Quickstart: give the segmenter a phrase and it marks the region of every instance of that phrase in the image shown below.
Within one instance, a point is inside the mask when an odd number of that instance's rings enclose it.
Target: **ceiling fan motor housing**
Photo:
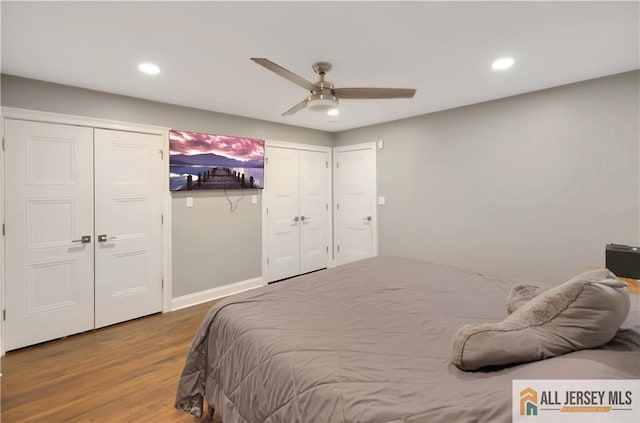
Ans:
[[[307,100],[307,107],[312,110],[317,111],[325,111],[325,112],[338,106],[338,100],[333,93],[331,89],[321,89],[312,91],[310,95]]]

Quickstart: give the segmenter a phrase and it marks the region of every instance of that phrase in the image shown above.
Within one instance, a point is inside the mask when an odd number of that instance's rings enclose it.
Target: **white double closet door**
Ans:
[[[267,283],[327,267],[329,255],[329,212],[330,184],[329,151],[316,151],[300,149],[275,147],[267,145],[266,154],[267,159],[265,178],[265,189],[267,262],[266,267]]]
[[[161,311],[162,305],[161,237],[161,192],[162,136],[85,127],[5,119],[5,265],[6,350],[10,350],[104,326]]]

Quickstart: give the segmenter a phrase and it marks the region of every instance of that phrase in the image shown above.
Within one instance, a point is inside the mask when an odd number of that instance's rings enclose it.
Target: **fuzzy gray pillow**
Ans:
[[[614,274],[606,269],[600,269],[583,273],[560,285],[545,291],[521,306],[500,323],[465,325],[456,332],[453,341],[452,362],[461,370],[476,370],[484,367],[505,365],[539,360],[583,349],[600,347],[612,339],[629,313],[629,298],[625,283],[616,278]]]
[[[508,295],[507,300],[507,311],[509,315],[526,303],[540,294],[547,289],[533,285],[525,284],[523,285],[517,285],[512,288]]]

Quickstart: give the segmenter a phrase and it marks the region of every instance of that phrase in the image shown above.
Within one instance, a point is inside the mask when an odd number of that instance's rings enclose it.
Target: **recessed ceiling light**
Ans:
[[[495,60],[492,64],[492,68],[495,70],[505,70],[513,66],[515,60],[509,57],[504,57],[506,58],[502,58]]]
[[[151,63],[141,63],[138,67],[139,70],[144,73],[151,75],[155,75],[159,73],[160,72],[160,68],[156,65]]]
[[[328,110],[327,113],[330,116],[337,116],[339,114],[339,110],[336,108],[335,108]]]

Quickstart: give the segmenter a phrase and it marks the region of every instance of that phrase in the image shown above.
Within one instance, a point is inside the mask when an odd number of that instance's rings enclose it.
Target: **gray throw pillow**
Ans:
[[[525,284],[523,285],[517,285],[512,288],[508,295],[507,300],[507,311],[509,315],[526,303],[540,294],[547,289],[533,285]]]
[[[452,362],[461,370],[475,370],[489,366],[500,366],[539,360],[583,349],[600,347],[612,339],[629,312],[629,295],[625,288],[626,284],[605,268],[583,273],[560,285],[545,291],[521,306],[500,323],[465,325],[456,332],[453,341]]]

